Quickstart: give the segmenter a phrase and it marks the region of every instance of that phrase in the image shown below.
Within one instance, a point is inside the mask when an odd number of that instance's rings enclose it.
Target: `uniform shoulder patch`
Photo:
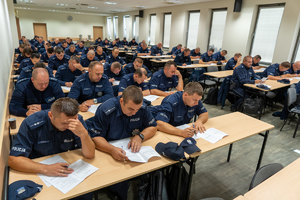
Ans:
[[[60,69],[61,71],[66,70],[66,67],[61,67]]]
[[[58,82],[56,81],[58,80],[53,77],[49,77],[49,80],[51,81]]]
[[[24,78],[22,79],[17,81],[17,83],[20,83],[30,80],[30,78]]]
[[[33,130],[44,125],[45,124],[45,120],[43,119],[37,119],[33,121],[26,122],[28,126],[30,129],[31,130]]]
[[[114,104],[109,102],[106,108],[103,108],[103,110],[106,116],[110,115],[112,113],[116,110],[116,106]]]

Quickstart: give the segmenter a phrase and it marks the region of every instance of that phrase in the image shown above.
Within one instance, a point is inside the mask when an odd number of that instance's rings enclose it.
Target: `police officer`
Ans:
[[[76,49],[75,45],[71,44],[73,45],[68,46],[70,47],[65,50],[65,54],[69,56],[76,55],[74,56],[78,55],[78,51]]]
[[[24,39],[26,39],[25,35],[24,37],[23,35],[19,41],[19,44],[23,44],[24,43]]]
[[[101,103],[113,97],[113,93],[111,85],[108,80],[107,76],[103,74],[105,72],[101,63],[97,61],[94,61],[90,63],[89,67],[88,72],[83,74],[80,76],[74,81],[69,94],[68,93],[68,97],[75,99],[80,103],[79,107],[80,111],[84,112],[88,110],[90,106],[94,104]]]
[[[45,52],[41,54],[40,62],[47,63],[48,63],[50,57],[54,55],[54,49],[51,47],[47,49],[46,52]]]
[[[259,55],[257,55],[253,57],[252,62],[252,67],[255,71],[255,69],[259,69],[260,68],[259,63],[261,59],[261,56]]]
[[[207,121],[209,116],[207,111],[203,105],[201,101],[203,94],[203,90],[200,84],[196,82],[190,82],[185,86],[184,91],[180,91],[173,94],[163,99],[161,105],[152,107],[149,109],[155,113],[156,113],[157,127],[160,131],[171,134],[180,136],[185,138],[188,137],[194,137],[192,136],[200,130],[201,133],[205,131],[204,123]],[[190,123],[190,120],[196,115],[198,115],[198,119],[194,122],[194,127],[187,128],[182,130],[175,127],[185,124]]]
[[[149,49],[147,48],[147,44],[143,42],[141,43],[141,47],[138,47],[136,50],[136,52],[133,57],[133,61],[139,56],[143,56],[150,55],[151,53]]]
[[[226,60],[225,55],[227,54],[227,50],[223,50],[218,52],[217,52],[213,54],[212,58],[213,62],[218,63],[216,62],[220,62],[219,61],[223,63],[228,61]]]
[[[51,48],[51,44],[47,41],[46,42],[45,40],[44,45],[43,47],[39,49],[38,53],[42,54],[45,53],[48,48]]]
[[[69,46],[71,45],[75,45],[74,44],[69,36],[68,38],[67,36],[66,40]]]
[[[96,50],[95,55],[99,60],[100,62],[105,63],[105,60],[107,55],[104,51],[103,53],[103,48],[100,46],[98,46]]]
[[[64,52],[63,48],[59,47],[56,47],[55,50],[55,55],[51,56],[48,62],[48,67],[52,69],[54,74],[55,74],[59,66],[64,65],[62,64],[68,63],[68,62],[70,58],[69,56],[64,54]]]
[[[176,88],[179,92],[183,90],[183,81],[182,76],[178,70],[177,71],[177,66],[175,62],[171,61],[169,61],[165,64],[164,68],[154,73],[149,83],[150,89],[151,94],[161,96],[167,96],[176,92],[171,92],[172,88]]]
[[[107,38],[102,42],[101,46],[104,47],[108,47],[109,45],[109,40],[108,42]]]
[[[159,43],[155,46],[152,46],[151,49],[151,55],[154,56],[160,56],[164,53],[163,52],[161,48],[162,48],[162,43],[161,42]]]
[[[110,65],[105,65],[104,70],[104,74],[109,78],[109,82],[113,83],[116,80],[120,81],[123,76],[126,75],[124,70],[120,64],[120,63],[116,61],[117,62],[114,62]]]
[[[31,78],[32,76],[32,71],[37,68],[43,68],[47,70],[49,74],[49,77],[53,77],[52,70],[50,68],[46,67],[46,65],[42,62],[38,62],[33,65],[30,65],[22,69],[22,70],[18,79],[19,80],[21,80],[27,78]]]
[[[183,47],[181,49],[177,49],[174,53],[172,57],[173,58],[175,59],[177,55],[179,55],[183,53],[183,51],[187,48]]]
[[[106,57],[106,62],[105,60],[106,65],[109,64],[109,65],[112,64],[112,63],[117,61],[118,62],[122,65],[124,66],[126,64],[124,60],[119,56],[119,49],[118,47],[114,47],[111,54]]]
[[[143,60],[140,58],[136,58],[134,62],[132,63],[127,64],[124,68],[125,73],[128,74],[133,73],[137,70],[136,69],[143,67],[142,68],[146,69],[148,77],[151,77],[152,76],[152,72],[144,65],[143,64]]]
[[[225,70],[233,70],[241,64],[242,55],[241,53],[237,53],[230,59],[229,59],[225,66]]]
[[[202,54],[200,60],[199,59],[199,64],[203,64],[207,63],[208,64],[212,63],[213,59],[212,56],[214,52],[214,49],[212,48],[210,48],[206,53]]]
[[[16,65],[17,63],[17,67],[19,67],[21,62],[25,59],[28,58],[30,58],[30,56],[32,53],[33,52],[31,48],[29,47],[25,47],[21,54],[20,53],[15,61]]]
[[[33,65],[38,62],[40,61],[40,54],[36,53],[32,53],[30,56],[30,58],[27,58],[23,60],[22,61],[20,64],[18,71],[17,69],[17,74],[20,74],[23,68],[27,67],[28,66]]]
[[[126,41],[126,37],[124,37],[122,41],[121,40],[120,45],[127,47],[129,44],[127,40]]]
[[[291,63],[291,67],[286,71],[283,73],[286,74],[287,77],[295,77],[299,76],[300,72],[300,61],[298,61],[294,63]]]
[[[132,152],[138,152],[142,146],[142,142],[147,140],[156,134],[157,129],[155,120],[147,106],[143,102],[143,95],[141,90],[137,87],[132,85],[128,87],[124,90],[122,95],[105,102],[97,109],[94,121],[92,125],[89,129],[89,132],[98,150],[108,153],[116,160],[122,162],[129,159],[128,158],[122,148],[115,147],[108,143],[109,141],[132,137],[126,148],[130,148]],[[110,186],[111,190],[118,195],[119,198],[123,200],[127,199],[128,181],[126,181]]]
[[[170,55],[174,55],[174,54],[177,50],[182,48],[182,44],[178,44],[177,46],[173,47],[169,53]]]
[[[25,46],[23,43],[18,46],[20,47],[15,48],[15,57],[17,58],[19,55],[19,53],[20,55],[25,47]]]
[[[269,80],[280,80],[288,77],[288,75],[284,74],[285,72],[291,68],[291,66],[289,62],[282,62],[281,64],[277,63],[273,64],[268,67],[261,73],[260,72],[261,77],[268,77]]]
[[[175,63],[180,66],[186,66],[192,64],[192,63],[191,59],[189,55],[190,54],[190,50],[191,49],[187,48],[183,51],[183,53],[177,55],[175,59],[174,60]]]
[[[231,110],[234,111],[239,108],[244,96],[245,91],[244,90],[244,84],[250,84],[263,83],[255,74],[255,73],[252,68],[252,57],[249,55],[248,55],[244,57],[243,61],[244,62],[240,65],[233,71],[232,80],[235,84],[235,86],[232,90],[239,99],[231,106]],[[250,96],[247,94],[245,94],[246,99],[248,97]]]
[[[135,72],[135,73],[128,74],[124,76],[121,80],[119,84],[118,96],[122,95],[123,91],[129,86],[132,85],[134,85],[138,87],[142,90],[143,96],[151,95],[147,84],[143,82],[147,79],[147,71],[143,68],[138,68]]]
[[[26,78],[18,81],[15,89],[12,96],[9,107],[10,113],[17,116],[23,116],[25,117],[30,115],[41,110],[49,109],[52,103],[57,99],[65,96],[57,80],[53,78],[49,78],[48,70],[42,68],[38,68],[33,70],[31,78]]]
[[[139,47],[141,47],[141,45],[143,42],[146,43],[145,40],[141,40],[143,41],[139,43],[138,46]]]
[[[131,47],[138,46],[137,42],[136,41],[134,37],[129,43],[130,48]]]
[[[79,62],[80,62],[79,58],[75,56],[71,56],[70,61],[69,59],[68,64],[65,64],[59,67],[55,75],[56,80],[57,79],[61,86],[64,86],[71,87],[76,78],[77,78],[84,73],[85,73],[85,69],[83,67]]]
[[[102,42],[101,37],[98,37],[95,42],[94,45],[95,45],[99,46]]]
[[[38,39],[39,40],[35,42],[34,45],[36,49],[37,50],[38,50],[44,46],[44,42],[43,37],[39,37]]]
[[[199,58],[200,60],[201,56],[200,49],[198,46],[196,49],[191,50],[190,55],[191,59],[198,59]]]
[[[109,44],[109,48],[112,48],[117,47],[118,49],[119,45],[118,45],[116,40],[115,40],[113,41]]]
[[[67,163],[58,163],[50,165],[43,164],[30,160],[32,159],[64,152],[81,148],[82,155],[87,159],[92,159],[95,154],[95,146],[88,133],[87,128],[82,116],[78,115],[78,104],[76,100],[64,97],[57,100],[53,103],[50,110],[41,111],[32,115],[25,119],[21,125],[17,135],[14,139],[8,160],[8,164],[12,169],[24,172],[36,174],[43,174],[47,176],[57,176],[66,177],[74,171],[73,169],[69,168]],[[89,193],[73,199],[92,199],[93,193]]]
[[[51,46],[54,47],[55,47],[61,44],[61,41],[60,43],[59,38],[56,38],[54,42],[51,43]]]
[[[67,40],[63,40],[60,45],[57,45],[57,47],[59,47],[63,48],[64,52],[68,47],[68,45],[66,41]]]
[[[87,68],[91,62],[95,61],[99,61],[100,60],[96,57],[95,56],[95,51],[93,50],[89,50],[87,54],[80,57],[80,63],[83,67]]]
[[[79,55],[83,55],[86,54],[87,49],[88,48],[84,47],[84,41],[80,41],[78,44],[77,46],[76,44],[76,50],[77,50]]]

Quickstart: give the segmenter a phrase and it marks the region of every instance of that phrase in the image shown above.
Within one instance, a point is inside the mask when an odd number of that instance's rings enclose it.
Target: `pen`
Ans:
[[[89,106],[84,102],[85,105],[89,108],[91,107]]]
[[[126,155],[125,154],[125,153],[123,149],[123,146],[121,146],[122,150],[122,154]],[[125,162],[125,157],[123,160],[124,164]]]
[[[195,129],[195,126],[193,122],[193,128]],[[196,134],[197,134],[196,131],[193,132]]]

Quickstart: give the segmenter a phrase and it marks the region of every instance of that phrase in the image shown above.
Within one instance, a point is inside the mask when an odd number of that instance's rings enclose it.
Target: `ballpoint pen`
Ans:
[[[193,128],[195,129],[195,126],[193,122]],[[194,134],[197,134],[195,130],[194,130]]]

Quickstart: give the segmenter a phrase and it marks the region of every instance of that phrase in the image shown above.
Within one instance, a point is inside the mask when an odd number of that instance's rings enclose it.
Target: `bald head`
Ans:
[[[94,50],[89,50],[87,54],[90,55],[95,55],[95,54]]]
[[[49,75],[47,69],[43,68],[35,68],[32,73],[32,77],[31,80],[35,88],[40,91],[43,91],[48,87],[49,83]]]
[[[95,54],[94,50],[89,50],[87,54],[88,61],[89,60],[91,61],[94,60]]]
[[[158,48],[161,48],[162,47],[162,43],[160,41],[157,45]]]
[[[296,61],[292,66],[293,66],[293,70],[296,72],[300,70],[300,61]]]
[[[37,68],[33,70],[32,74],[32,78],[35,80],[36,80],[42,77],[43,78],[49,79],[49,75],[47,69],[45,68]]]

